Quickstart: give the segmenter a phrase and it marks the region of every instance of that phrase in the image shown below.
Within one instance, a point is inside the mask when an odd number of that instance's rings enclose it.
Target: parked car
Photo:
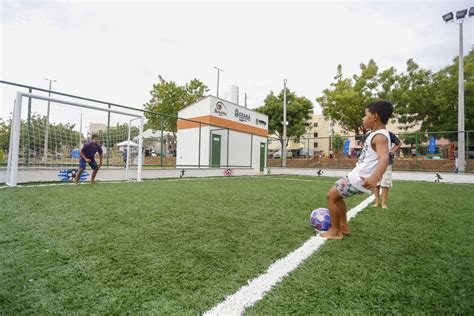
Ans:
[[[312,149],[312,148],[308,150],[307,148],[303,148],[298,151],[298,156],[301,157],[307,158],[310,157],[314,157],[314,149]]]
[[[273,155],[273,158],[276,159],[277,159],[281,158],[282,154],[281,150],[276,151]],[[287,158],[292,158],[293,156],[293,155],[292,151],[288,150],[287,151]]]

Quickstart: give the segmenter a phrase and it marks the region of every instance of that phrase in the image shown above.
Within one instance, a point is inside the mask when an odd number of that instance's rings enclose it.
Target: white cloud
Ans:
[[[422,66],[436,70],[450,63],[457,53],[457,29],[455,25],[445,25],[440,16],[445,12],[469,7],[469,1],[401,2],[258,2],[194,2],[189,3],[139,2],[2,2],[1,45],[1,79],[47,88],[45,77],[57,78],[54,89],[140,108],[150,98],[148,93],[159,74],[182,85],[195,77],[203,80],[215,95],[216,75],[213,65],[225,69],[221,76],[221,90],[230,85],[240,85],[241,101],[247,91],[250,107],[259,106],[270,90],[279,91],[285,77],[290,88],[314,101],[333,79],[338,64],[342,64],[345,76],[358,72],[359,64],[373,58],[384,69],[393,65],[401,72],[407,59],[412,58]],[[465,52],[472,47],[474,18],[465,22]],[[11,94],[2,93],[2,115],[7,115],[11,107]]]

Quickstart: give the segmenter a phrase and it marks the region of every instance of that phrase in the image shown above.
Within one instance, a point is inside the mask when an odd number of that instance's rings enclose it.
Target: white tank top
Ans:
[[[362,186],[362,181],[361,177],[367,178],[374,172],[376,168],[379,161],[377,155],[376,151],[373,150],[372,145],[372,140],[375,135],[381,134],[387,137],[388,143],[388,151],[391,147],[389,131],[385,129],[380,129],[370,133],[366,139],[364,143],[363,149],[355,168],[348,174],[348,178],[351,184],[357,189],[363,192],[368,193],[372,193],[371,191]]]

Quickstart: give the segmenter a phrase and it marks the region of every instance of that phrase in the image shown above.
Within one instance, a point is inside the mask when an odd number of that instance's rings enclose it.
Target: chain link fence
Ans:
[[[421,133],[399,133],[395,135],[402,141],[401,147],[395,154],[393,170],[404,171],[417,171],[456,172],[459,167],[458,150],[458,131],[447,131],[445,132]],[[336,135],[332,137],[302,138],[291,140],[287,145],[287,168],[316,168],[351,169],[355,167],[362,149],[363,136],[344,136]],[[268,137],[268,167],[283,167],[281,139]],[[465,172],[474,172],[474,131],[465,131]]]

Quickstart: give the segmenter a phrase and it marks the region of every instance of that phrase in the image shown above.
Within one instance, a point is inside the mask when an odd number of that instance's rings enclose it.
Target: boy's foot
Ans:
[[[342,233],[335,233],[330,230],[328,231],[320,234],[321,237],[329,239],[342,240],[343,238],[344,237]]]
[[[374,207],[378,208],[380,206],[377,204],[373,204],[372,207]]]
[[[388,206],[386,205],[382,205],[383,210],[384,209],[388,209]]]
[[[343,235],[348,235],[348,236],[352,235],[352,232],[350,228],[349,227],[348,225],[347,227],[343,227],[341,230]]]
[[[95,181],[91,181],[91,184],[96,184],[96,181],[94,180]]]

